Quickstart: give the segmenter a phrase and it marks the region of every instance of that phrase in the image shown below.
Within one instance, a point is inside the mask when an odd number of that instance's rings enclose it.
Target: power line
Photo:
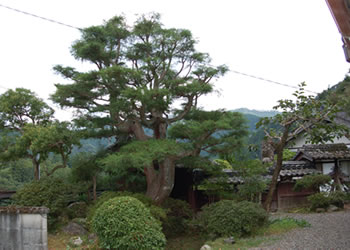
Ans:
[[[0,7],[2,7],[19,13],[31,16],[37,18],[47,21],[57,24],[62,25],[67,27],[76,29],[80,31],[83,29],[74,26],[51,19],[40,16],[14,8],[0,4]],[[298,87],[296,86],[290,85],[283,83],[271,80],[261,77],[245,73],[234,70],[229,70],[232,72],[236,74],[239,74],[248,77],[252,78],[271,83],[286,87],[292,88],[294,89],[298,89]],[[314,94],[318,94],[318,93],[313,91],[307,90],[304,91],[309,92]],[[5,88],[1,86],[0,86],[0,88]]]
[[[82,29],[68,24],[64,23],[51,19],[40,16],[27,12],[14,8],[0,4],[0,7],[2,7],[19,13],[31,16],[37,18],[47,21],[57,24],[62,25],[67,27],[76,29],[81,31]]]
[[[296,89],[300,89],[296,86],[290,85],[283,83],[271,80],[261,77],[245,73],[234,70],[228,70],[236,74],[239,74],[248,77],[256,79],[267,82],[275,84],[282,86],[291,88]],[[312,93],[314,94],[318,94],[319,93],[310,90],[306,90],[304,91]]]
[[[8,90],[10,89],[6,87],[0,85],[0,88]]]

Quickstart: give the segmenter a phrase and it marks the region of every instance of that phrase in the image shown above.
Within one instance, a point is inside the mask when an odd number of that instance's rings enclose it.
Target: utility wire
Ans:
[[[290,85],[283,83],[271,80],[261,77],[245,73],[234,70],[229,70],[229,71],[234,73],[237,74],[252,78],[267,82],[275,84],[286,87],[297,89],[300,89],[296,86]],[[317,95],[319,93],[309,90],[307,90],[305,89],[306,92],[312,93]]]
[[[76,29],[80,31],[83,29],[76,27],[72,25],[67,24],[51,19],[40,16],[27,12],[14,8],[0,4],[0,7],[2,7],[19,13],[31,16],[37,18],[67,27]],[[228,70],[236,74],[239,74],[248,77],[252,78],[271,83],[286,87],[292,88],[294,89],[298,89],[298,87],[275,81],[271,80],[261,77],[245,73],[234,70]],[[313,91],[307,90],[304,91],[309,92],[314,94],[318,94],[318,93]],[[1,86],[0,86],[0,88],[6,88]]]
[[[6,87],[0,85],[0,88],[8,90],[10,89]]]
[[[0,7],[2,7],[19,13],[31,16],[37,18],[47,21],[57,24],[65,26],[71,28],[76,29],[81,31],[83,29],[67,24],[51,19],[40,16],[27,12],[14,8],[0,4]]]

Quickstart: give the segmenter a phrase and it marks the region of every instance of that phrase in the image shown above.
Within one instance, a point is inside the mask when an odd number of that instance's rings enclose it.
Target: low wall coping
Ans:
[[[10,214],[47,214],[49,213],[49,209],[46,207],[34,207],[16,206],[8,206],[4,207],[0,207],[0,214],[5,214],[3,213]]]

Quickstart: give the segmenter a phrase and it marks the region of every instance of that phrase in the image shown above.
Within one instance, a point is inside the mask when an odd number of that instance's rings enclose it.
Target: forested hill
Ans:
[[[250,136],[249,135],[248,142],[250,144],[256,144],[259,146],[260,142],[263,138],[264,134],[260,131],[256,131],[256,124],[260,119],[262,117],[269,117],[273,116],[278,113],[275,111],[264,111],[252,110],[245,108],[236,109],[230,112],[239,112],[243,114],[247,121],[248,128]],[[89,152],[93,153],[97,151],[102,148],[107,148],[115,143],[115,138],[107,138],[99,139],[91,138],[87,139],[81,140],[81,147],[74,147],[72,154],[73,155],[79,152]]]
[[[263,117],[271,117],[279,113],[276,111],[266,111],[252,110],[245,108],[241,108],[239,109],[231,110],[231,112],[239,112],[243,114],[247,121],[248,128],[249,132],[249,135],[247,139],[247,144],[250,145],[255,145],[256,149],[256,151],[254,152],[250,152],[246,151],[246,153],[252,159],[261,157],[260,156],[261,150],[261,143],[264,137],[264,133],[262,129],[256,129],[256,123]]]
[[[272,111],[265,111],[253,110],[245,108],[238,108],[240,109],[230,110],[233,112],[238,112],[243,114],[247,120],[247,124],[249,128],[249,131],[252,132],[256,130],[256,123],[263,117],[271,117],[279,113],[276,111],[270,110]]]
[[[240,109],[231,110],[234,112],[239,112],[244,114],[248,114],[256,116],[260,118],[261,117],[271,117],[276,115],[277,113],[278,115],[278,111],[271,110],[269,111],[264,111],[244,108],[238,108]]]

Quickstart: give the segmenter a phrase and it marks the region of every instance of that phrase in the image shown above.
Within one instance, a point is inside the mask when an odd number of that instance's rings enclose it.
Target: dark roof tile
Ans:
[[[337,143],[339,144],[329,144],[309,145],[305,145],[298,151],[306,155],[306,157],[310,157],[314,160],[329,159],[350,159],[350,150],[346,145],[342,143]]]
[[[315,169],[313,164],[311,162],[305,161],[284,161],[280,173],[280,177],[290,176],[291,177],[298,177],[311,174],[316,174],[321,173],[321,172]],[[274,166],[269,169],[269,174],[272,175],[274,170]]]

